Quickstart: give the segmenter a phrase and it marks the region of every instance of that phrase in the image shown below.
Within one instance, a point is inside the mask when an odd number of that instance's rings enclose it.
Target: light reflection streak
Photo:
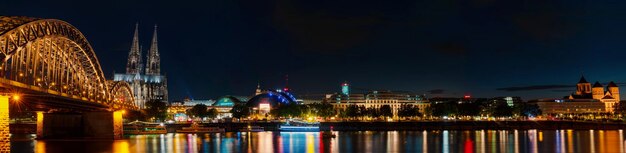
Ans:
[[[35,141],[36,145],[35,146],[35,152],[38,153],[45,153],[46,151],[46,145],[44,141]]]
[[[507,150],[506,148],[507,140],[508,140],[506,136],[506,131],[505,130],[502,130],[498,131],[499,138],[500,150],[503,151]]]
[[[491,151],[495,153],[497,150],[497,148],[496,143],[497,143],[496,139],[496,135],[497,131],[489,131],[488,134],[490,134],[491,138],[491,143],[490,148],[491,146]]]
[[[519,138],[518,135],[518,130],[515,130],[514,133],[514,151],[515,153],[519,153],[519,140],[518,142]]]
[[[443,153],[449,153],[449,144],[448,140],[449,142],[448,137],[449,137],[448,130],[444,130],[443,133]]]
[[[313,134],[309,132],[308,131],[305,135],[306,143],[306,152],[309,153],[314,153],[315,151],[314,144],[315,140]]]
[[[120,141],[115,141],[113,145],[113,152],[118,153],[127,153],[131,152],[129,150],[129,146],[128,141],[124,140],[118,140]]]
[[[530,152],[535,153],[539,152],[538,151],[537,142],[537,130],[532,129],[534,130],[529,130],[528,133],[529,140],[531,144],[530,143],[531,149],[530,147]]]
[[[624,133],[623,135],[622,130],[619,130],[619,151],[620,153],[624,153]]]
[[[168,132],[167,137],[169,141],[168,142],[168,146],[166,146],[167,150],[168,153],[170,153],[175,152],[173,151],[175,146],[174,145],[174,141],[176,141],[176,139],[174,139],[174,135],[173,133],[169,133]]]
[[[566,151],[565,148],[565,144],[564,140],[565,142],[564,135],[564,130],[560,130],[558,134],[559,134],[560,143],[559,147],[560,145],[560,152],[564,152]]]
[[[594,140],[595,142],[594,135],[594,130],[590,130],[590,135],[589,133],[590,137],[590,151],[591,153],[595,153],[595,147]]]
[[[481,136],[480,140],[481,146],[480,145],[481,149],[481,153],[485,153],[486,151],[486,141],[485,143],[486,139],[485,134],[485,130],[481,130]]]
[[[400,151],[398,149],[399,142],[398,141],[398,135],[397,131],[391,131],[387,132],[387,152],[396,152]]]
[[[338,143],[341,137],[340,138],[339,132],[335,131],[331,132],[336,136],[335,138],[330,140],[331,142],[332,149],[331,152],[334,153],[339,153],[339,145]]]
[[[606,152],[605,147],[605,139],[604,134],[605,136],[604,130],[599,130],[598,134],[599,140],[599,145],[598,143],[599,148],[599,152],[604,153]]]
[[[424,153],[428,152],[428,136],[427,138],[428,133],[425,129],[422,133],[423,133],[422,140],[423,138],[423,147],[422,145],[423,151]]]
[[[541,131],[539,131],[539,141],[542,142],[543,140],[543,132]]]
[[[160,145],[159,143],[160,147],[161,153],[165,153],[165,149],[166,151],[165,146],[166,146],[165,143],[165,139],[164,134],[160,134],[159,136],[160,140]]]
[[[568,146],[567,150],[568,152],[572,152],[574,151],[573,146],[573,142],[574,144],[573,139],[572,130],[567,130],[567,146]]]
[[[148,137],[152,140],[151,143],[151,148],[152,146],[151,150],[152,148],[151,152],[157,152],[158,148],[156,139],[154,139],[154,136],[153,136]],[[145,142],[148,143],[148,141]]]

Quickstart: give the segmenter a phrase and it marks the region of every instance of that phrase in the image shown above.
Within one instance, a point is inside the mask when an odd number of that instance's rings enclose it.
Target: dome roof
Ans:
[[[272,107],[280,104],[295,103],[296,103],[296,99],[291,93],[287,92],[281,92],[267,91],[253,97],[248,101],[246,105],[249,107],[255,107],[262,103],[269,103]]]
[[[243,103],[239,99],[233,96],[224,96],[216,101],[213,105],[214,106],[224,106],[231,107],[233,106],[237,103]]]

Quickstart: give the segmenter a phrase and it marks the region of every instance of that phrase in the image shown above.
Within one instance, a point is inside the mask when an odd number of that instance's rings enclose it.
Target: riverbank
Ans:
[[[596,122],[570,121],[429,121],[395,122],[386,122],[380,121],[370,122],[348,121],[342,122],[320,122],[320,130],[325,131],[333,130],[338,131],[410,131],[433,130],[480,130],[484,129],[495,130],[526,130],[531,129],[546,130],[568,129],[577,130],[613,130],[626,129],[626,123]],[[220,127],[229,132],[235,132],[243,128],[250,126],[258,126],[263,127],[267,131],[278,131],[281,123],[277,122],[227,122],[225,123],[202,123],[203,126],[212,127]],[[34,134],[36,131],[36,124],[10,124],[12,134]],[[168,132],[172,133],[184,127],[189,127],[190,123],[181,123],[177,124],[166,124],[166,128]]]

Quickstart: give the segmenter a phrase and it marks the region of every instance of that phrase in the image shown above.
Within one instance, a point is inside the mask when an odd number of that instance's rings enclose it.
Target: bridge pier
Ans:
[[[98,112],[67,113],[56,112],[50,113],[37,112],[37,139],[56,138],[83,138],[106,139],[121,139],[123,135],[122,115],[121,111],[110,112],[108,111],[102,111]]]
[[[10,141],[9,116],[9,97],[10,96],[0,95],[0,152],[10,152]]]

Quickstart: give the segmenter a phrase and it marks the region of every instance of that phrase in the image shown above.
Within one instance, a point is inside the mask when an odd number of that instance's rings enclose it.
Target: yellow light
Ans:
[[[12,98],[13,100],[18,101],[19,101],[21,97],[18,95],[13,95]]]
[[[124,110],[122,110],[121,113],[124,114],[127,112]]]

